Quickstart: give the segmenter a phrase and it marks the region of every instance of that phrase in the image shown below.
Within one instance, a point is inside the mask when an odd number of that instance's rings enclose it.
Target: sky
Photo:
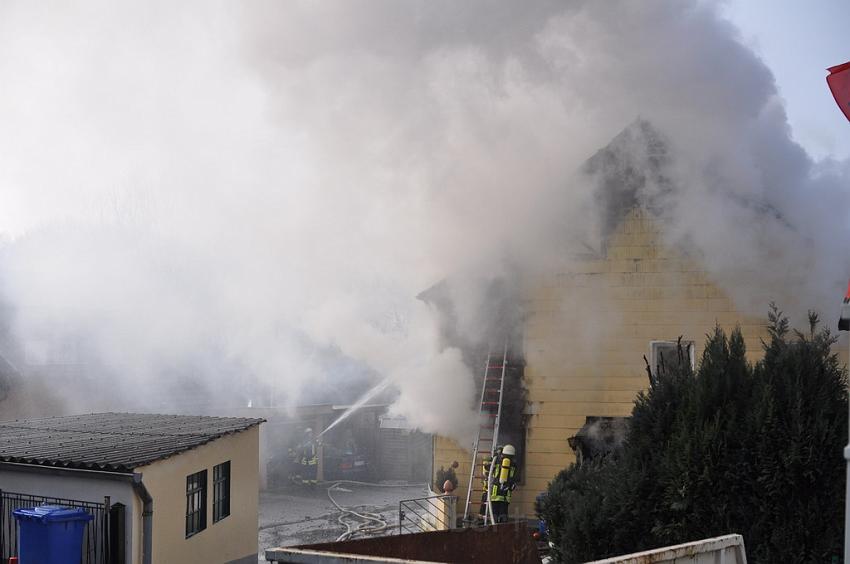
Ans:
[[[825,82],[826,68],[850,61],[850,42],[846,28],[850,20],[850,2],[839,0],[814,0],[803,2],[788,0],[730,0],[725,8],[726,15],[740,28],[742,41],[759,55],[773,72],[779,92],[784,100],[794,139],[806,148],[813,158],[850,158],[850,123],[841,114]]]

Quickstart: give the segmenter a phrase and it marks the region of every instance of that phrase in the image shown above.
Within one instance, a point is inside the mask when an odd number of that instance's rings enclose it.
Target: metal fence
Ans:
[[[426,497],[399,501],[399,534],[408,533],[416,533],[452,529],[457,526],[456,507],[457,497],[450,495],[438,495]]]
[[[94,517],[85,527],[81,559],[81,564],[110,564],[110,512],[111,506],[109,496],[104,497],[104,502],[100,503],[10,492],[0,490],[0,561],[4,562],[8,558],[18,555],[18,524],[13,514],[13,510],[47,504],[83,509]]]

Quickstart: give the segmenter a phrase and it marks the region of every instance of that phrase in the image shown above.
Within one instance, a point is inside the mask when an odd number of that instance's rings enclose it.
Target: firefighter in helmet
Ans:
[[[513,445],[507,444],[502,449],[500,455],[493,460],[492,477],[490,481],[490,500],[492,507],[494,523],[507,522],[509,505],[511,500],[511,495],[516,486],[516,464],[515,459],[516,451]]]
[[[312,428],[306,428],[304,434],[304,440],[301,445],[299,455],[301,484],[311,486],[317,484],[318,456],[317,442],[314,437]]]

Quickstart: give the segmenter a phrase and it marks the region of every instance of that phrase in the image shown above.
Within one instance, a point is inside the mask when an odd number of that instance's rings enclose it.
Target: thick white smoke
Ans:
[[[471,376],[456,349],[441,350],[434,312],[414,296],[450,273],[471,272],[475,280],[503,272],[505,252],[524,270],[543,270],[597,221],[586,212],[593,188],[575,177],[584,160],[640,115],[662,133],[672,153],[671,241],[691,244],[745,306],[754,284],[784,282],[805,306],[823,306],[850,269],[843,249],[850,240],[847,220],[833,211],[847,209],[848,162],[815,163],[792,141],[771,74],[713,7],[701,2],[484,2],[366,0],[341,2],[196,2],[0,4],[0,231],[7,235],[0,253],[0,291],[12,309],[16,341],[35,343],[72,337],[111,377],[75,395],[76,383],[60,383],[71,410],[108,406],[122,400],[161,402],[163,393],[199,386],[226,398],[254,388],[293,404],[319,384],[342,385],[347,373],[390,379],[400,393],[396,408],[425,430],[462,438],[473,424]],[[457,302],[463,330],[475,333],[474,299]],[[460,285],[454,296],[476,296],[475,284]]]

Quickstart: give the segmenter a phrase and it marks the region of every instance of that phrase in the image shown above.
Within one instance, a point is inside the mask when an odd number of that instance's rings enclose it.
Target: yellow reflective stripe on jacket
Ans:
[[[494,484],[492,487],[489,498],[491,502],[509,501],[509,497],[510,491],[505,495],[499,493],[499,489],[500,489],[498,484]]]

